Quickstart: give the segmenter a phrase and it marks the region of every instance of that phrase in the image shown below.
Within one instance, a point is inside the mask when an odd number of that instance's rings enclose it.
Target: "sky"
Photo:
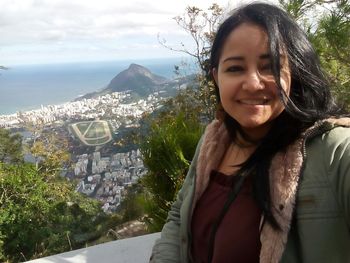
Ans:
[[[204,10],[208,8],[213,2],[217,3],[226,10],[230,10],[238,4],[252,1],[250,0],[0,0],[0,65],[7,66],[25,64],[46,64],[68,62],[101,61],[114,60],[145,59],[173,57],[180,57],[185,54],[172,51],[164,47],[159,43],[159,39],[165,39],[168,45],[174,48],[180,48],[181,42],[189,49],[193,48],[193,41],[185,31],[179,26],[173,18],[180,15],[184,14],[187,6],[196,6]]]
[[[235,6],[236,0],[151,0],[15,0],[0,0],[0,65],[7,66],[23,64],[41,64],[69,62],[99,61],[114,60],[163,58],[170,57],[180,57],[184,55],[161,46],[158,39],[165,39],[168,45],[178,49],[183,42],[187,48],[193,47],[193,42],[185,31],[175,23],[174,17],[184,14],[186,6],[196,6],[202,9],[207,9],[214,1],[227,10]]]

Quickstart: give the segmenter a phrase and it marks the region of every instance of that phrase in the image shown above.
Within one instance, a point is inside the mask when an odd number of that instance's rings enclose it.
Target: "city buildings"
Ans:
[[[160,105],[162,98],[159,92],[155,92],[146,98],[133,101],[130,97],[130,92],[117,92],[91,99],[83,99],[58,105],[41,106],[40,109],[0,116],[0,127],[5,128],[19,128],[26,129],[27,125],[47,127],[54,125],[62,127],[68,127],[68,124],[84,120],[91,120],[102,119],[108,121],[113,134],[118,134],[120,126],[131,127],[137,127],[138,121],[144,113],[151,112]],[[125,152],[114,153],[104,157],[99,150],[100,146],[95,148],[93,153],[84,153],[71,157],[74,161],[70,178],[78,181],[76,190],[100,201],[103,210],[107,213],[117,211],[126,193],[128,187],[135,183],[147,172],[143,164],[140,151],[138,149]],[[26,141],[34,140],[37,138],[26,138]],[[39,136],[33,133],[31,136]]]

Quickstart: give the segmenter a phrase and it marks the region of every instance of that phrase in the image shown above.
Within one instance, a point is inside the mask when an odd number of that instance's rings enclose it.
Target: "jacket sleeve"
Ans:
[[[326,161],[329,166],[328,173],[329,179],[332,183],[333,187],[333,190],[335,194],[340,208],[344,213],[348,226],[350,232],[350,128],[344,127],[339,127],[334,129],[327,135],[325,135],[324,142],[326,147],[323,154],[326,156]]]
[[[186,177],[182,186],[177,196],[176,201],[172,204],[171,209],[168,214],[167,220],[163,228],[161,233],[161,237],[156,241],[154,246],[152,250],[152,254],[150,259],[150,263],[180,263],[181,261],[181,209],[184,199],[189,192],[193,179],[195,173],[197,160],[202,139],[201,138],[197,146],[196,152],[193,159]]]
[[[338,195],[338,199],[342,208],[343,208],[347,222],[349,231],[350,231],[350,128],[341,128],[342,135],[342,139],[339,143],[339,147],[334,151],[334,161],[332,161],[338,165],[334,166],[330,165],[333,171],[330,172],[337,174],[336,186]]]

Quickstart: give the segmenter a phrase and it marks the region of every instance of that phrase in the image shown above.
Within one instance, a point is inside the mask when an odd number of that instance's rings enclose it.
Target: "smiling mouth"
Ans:
[[[269,100],[267,99],[242,99],[237,101],[239,102],[239,103],[247,105],[264,105],[268,104]]]

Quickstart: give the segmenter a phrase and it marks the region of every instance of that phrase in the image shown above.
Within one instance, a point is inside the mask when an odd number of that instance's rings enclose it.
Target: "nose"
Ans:
[[[256,71],[252,71],[254,72],[247,72],[247,73],[244,79],[242,88],[248,90],[254,91],[256,90],[260,90],[264,88],[264,85],[262,76]]]

